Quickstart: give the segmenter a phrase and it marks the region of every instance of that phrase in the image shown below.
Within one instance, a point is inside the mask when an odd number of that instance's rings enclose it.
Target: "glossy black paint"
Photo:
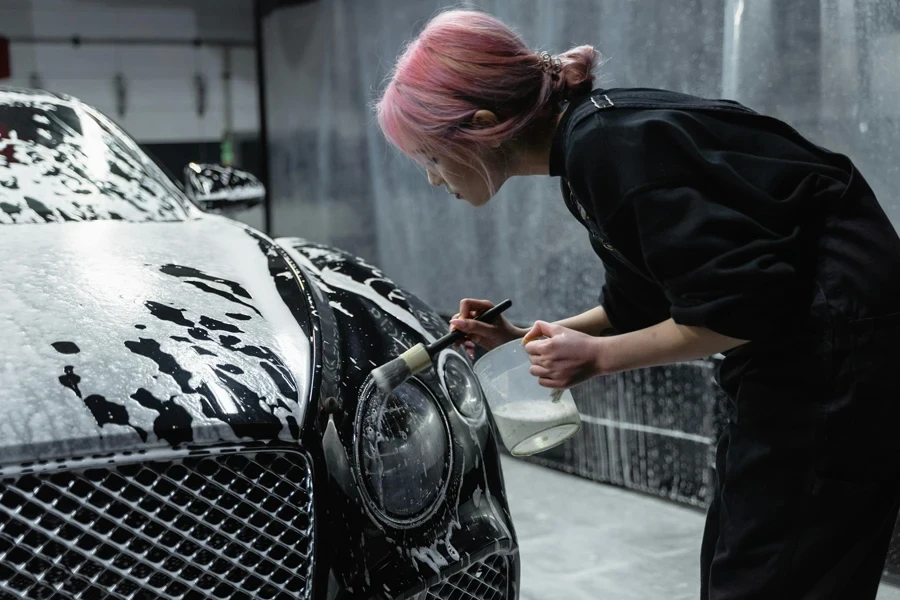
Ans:
[[[314,285],[306,287],[315,306],[314,328],[333,332],[330,336],[319,337],[315,347],[321,385],[314,390],[319,399],[318,411],[307,412],[307,421],[321,437],[314,446],[321,446],[327,474],[316,474],[320,496],[316,511],[321,511],[320,549],[317,579],[318,598],[408,597],[489,554],[499,552],[514,555],[511,565],[511,591],[518,586],[517,544],[505,496],[496,437],[487,420],[476,426],[461,416],[441,388],[434,366],[417,377],[433,392],[449,422],[454,455],[447,495],[433,517],[420,525],[407,528],[390,526],[369,510],[363,500],[354,463],[354,417],[360,401],[358,394],[369,380],[371,369],[393,358],[416,343],[426,341],[422,335],[386,314],[368,298],[334,288],[327,297]],[[417,317],[425,329],[436,338],[446,333],[446,324],[418,298],[382,278],[380,294]],[[320,269],[332,268],[334,259],[339,257],[341,272],[360,282],[374,279],[373,271],[348,254],[331,251],[332,255],[312,259]],[[417,548],[430,546],[452,528],[452,551],[437,543],[438,549],[447,552],[448,565],[437,573],[413,556]],[[332,310],[327,300],[339,302],[343,310]],[[331,559],[326,566],[324,559],[327,547]],[[323,503],[321,492],[327,489],[328,499]]]
[[[257,178],[249,172],[223,165],[191,163],[184,168],[184,184],[188,194],[191,199],[207,208],[221,208],[227,206],[242,206],[249,207],[257,204],[265,198],[265,189]]]

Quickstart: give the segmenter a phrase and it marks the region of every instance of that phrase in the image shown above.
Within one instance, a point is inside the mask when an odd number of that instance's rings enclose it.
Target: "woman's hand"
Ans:
[[[450,320],[450,331],[458,329],[466,333],[464,345],[469,355],[474,357],[474,346],[478,345],[486,350],[491,350],[507,342],[523,337],[528,330],[516,327],[512,324],[502,315],[492,323],[484,323],[473,319],[494,306],[490,301],[471,299],[461,300],[459,312]]]
[[[540,386],[557,389],[568,389],[594,376],[602,374],[601,365],[601,355],[604,338],[594,337],[562,326],[541,321],[537,321],[534,326],[524,337],[523,343],[532,363],[530,370],[531,375],[538,377]]]

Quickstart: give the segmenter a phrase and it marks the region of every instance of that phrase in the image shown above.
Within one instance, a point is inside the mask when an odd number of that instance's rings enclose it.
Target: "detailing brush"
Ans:
[[[395,359],[373,370],[371,374],[376,385],[383,393],[388,394],[395,388],[412,376],[428,368],[432,363],[433,357],[443,350],[464,338],[467,333],[457,329],[427,345],[421,343],[414,346]],[[511,300],[507,299],[479,315],[475,320],[486,322],[490,322],[511,306]]]

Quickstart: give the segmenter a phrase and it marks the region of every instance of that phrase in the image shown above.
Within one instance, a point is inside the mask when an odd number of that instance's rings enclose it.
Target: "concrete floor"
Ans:
[[[601,600],[607,598],[618,600],[697,600],[699,596],[699,553],[704,516],[701,512],[618,488],[603,485],[505,456],[503,465],[508,496],[519,539],[522,559],[521,600]],[[900,588],[883,583],[876,600],[900,600]]]

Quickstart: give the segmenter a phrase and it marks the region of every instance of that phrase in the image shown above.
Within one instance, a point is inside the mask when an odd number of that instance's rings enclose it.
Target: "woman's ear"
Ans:
[[[482,109],[477,111],[473,116],[472,121],[473,126],[478,129],[496,126],[500,122],[496,114],[489,110]],[[501,145],[499,141],[496,141],[489,144],[491,148],[497,148]]]
[[[494,126],[499,123],[499,119],[497,118],[496,114],[489,110],[482,109],[477,111],[473,116],[472,121],[475,126],[479,128],[482,128]]]

